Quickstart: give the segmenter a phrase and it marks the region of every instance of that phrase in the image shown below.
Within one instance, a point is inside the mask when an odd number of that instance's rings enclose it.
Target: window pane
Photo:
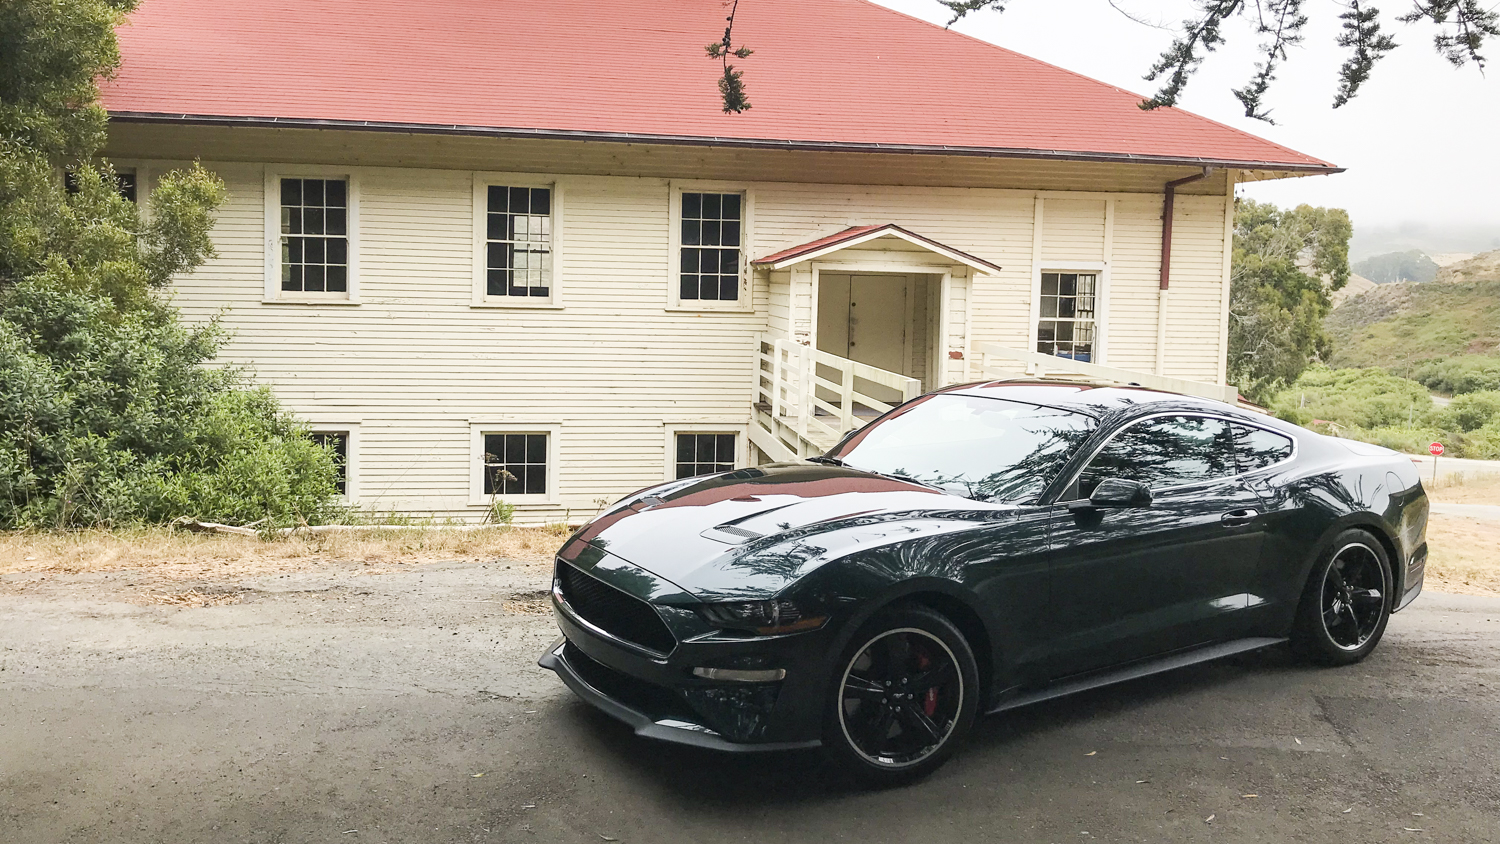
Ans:
[[[509,212],[513,214],[525,214],[530,213],[529,189],[513,187],[509,189]]]
[[[1282,435],[1261,429],[1242,425],[1234,425],[1235,449],[1239,471],[1246,472],[1272,465],[1290,457],[1293,451],[1293,443],[1291,439]]]
[[[347,269],[345,266],[337,265],[335,266],[328,266],[325,271],[326,285],[327,292],[347,292]]]
[[[684,193],[682,199],[683,208],[682,215],[683,219],[698,218],[702,217],[702,194],[694,193]]]
[[[1045,296],[1054,296],[1058,295],[1059,289],[1059,276],[1055,273],[1042,273],[1041,293]]]
[[[284,265],[282,269],[282,290],[287,291],[297,291],[301,290],[302,275],[301,277],[302,266],[298,265],[292,266]]]
[[[680,288],[680,298],[687,300],[695,300],[699,299],[699,276],[688,274],[684,274],[681,279]]]
[[[738,194],[724,194],[722,201],[722,219],[739,221],[741,218],[741,213],[740,209],[742,197]]]
[[[682,244],[685,246],[697,246],[703,243],[702,234],[702,222],[697,220],[689,220],[685,219],[682,224]]]
[[[738,300],[739,280],[737,276],[720,276],[719,294],[718,298],[723,301],[734,301]]]
[[[722,223],[722,244],[726,246],[738,246],[740,243],[739,237],[740,223],[736,220],[729,220]]]
[[[302,204],[305,206],[322,206],[324,203],[324,187],[325,183],[323,180],[309,179],[303,179],[303,200]]]
[[[302,233],[302,217],[300,208],[282,208],[282,232],[286,234],[298,234]]]
[[[291,206],[300,205],[302,201],[301,180],[297,179],[281,179],[281,204],[284,206]]]
[[[345,432],[313,432],[310,436],[314,443],[331,451],[336,471],[336,488],[341,495],[346,494],[347,490],[348,460],[348,444],[349,434]]]
[[[320,265],[306,265],[303,269],[303,290],[310,292],[324,292],[324,267]]]
[[[705,219],[718,219],[721,213],[722,199],[722,195],[718,194],[703,194],[701,199],[702,205],[702,217]]]
[[[325,227],[326,233],[333,235],[343,235],[347,233],[346,228],[346,218],[347,212],[341,208],[331,208],[325,211]]]
[[[308,238],[303,241],[304,253],[304,262],[309,263],[325,263],[325,241],[320,238]]]
[[[347,240],[343,238],[330,238],[326,240],[327,256],[326,261],[330,264],[347,264]]]
[[[535,215],[547,216],[551,214],[550,203],[550,189],[540,188],[532,189],[531,200],[531,213]]]
[[[324,211],[320,208],[304,208],[302,214],[303,231],[308,234],[324,234]]]
[[[1093,459],[1080,477],[1080,494],[1086,498],[1106,478],[1121,478],[1138,481],[1156,489],[1228,477],[1236,473],[1227,424],[1219,420],[1187,416],[1177,416],[1148,420],[1134,425],[1117,434]]]
[[[326,180],[325,185],[325,204],[331,208],[342,208],[347,206],[346,197],[346,182],[342,180]]]

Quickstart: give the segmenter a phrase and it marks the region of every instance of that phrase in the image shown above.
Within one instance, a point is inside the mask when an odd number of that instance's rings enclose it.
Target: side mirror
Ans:
[[[1140,482],[1121,478],[1110,478],[1101,482],[1095,489],[1089,500],[1070,503],[1070,509],[1112,509],[1149,507],[1152,503],[1153,497],[1149,488]]]

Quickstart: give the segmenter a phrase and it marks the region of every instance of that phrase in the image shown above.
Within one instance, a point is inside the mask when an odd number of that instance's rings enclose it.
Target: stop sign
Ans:
[[[1430,444],[1429,449],[1430,453],[1434,456],[1441,456],[1444,452],[1444,446],[1440,443],[1434,442]]]

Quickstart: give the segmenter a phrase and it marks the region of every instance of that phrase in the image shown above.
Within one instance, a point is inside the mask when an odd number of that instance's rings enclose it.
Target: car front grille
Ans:
[[[560,561],[556,565],[557,578],[564,598],[578,616],[611,635],[661,654],[671,653],[676,644],[675,639],[655,610],[646,603]]]

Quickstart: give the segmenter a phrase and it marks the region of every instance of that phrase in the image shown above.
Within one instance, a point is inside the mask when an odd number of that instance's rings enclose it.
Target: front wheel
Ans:
[[[868,783],[884,786],[901,784],[924,776],[945,762],[972,725],[978,706],[979,676],[972,650],[960,631],[943,615],[921,606],[883,610],[860,630],[835,666],[823,744],[841,765]]]
[[[1392,607],[1392,577],[1389,557],[1381,543],[1363,530],[1348,530],[1339,535],[1313,568],[1301,599],[1292,638],[1293,649],[1309,660],[1326,665],[1346,665],[1360,661],[1373,651],[1385,631]]]

